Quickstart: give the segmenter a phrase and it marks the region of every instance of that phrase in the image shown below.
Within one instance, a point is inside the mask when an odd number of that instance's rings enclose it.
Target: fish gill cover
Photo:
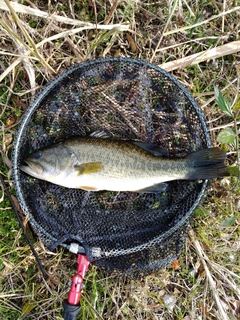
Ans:
[[[182,158],[194,151],[210,147],[211,144],[204,118],[195,101],[183,86],[167,72],[144,61],[124,58],[109,58],[79,64],[50,82],[36,98],[23,119],[16,138],[13,161],[15,186],[23,211],[29,215],[29,220],[39,237],[50,250],[54,250],[59,244],[67,248],[72,243],[77,243],[84,248],[89,260],[102,267],[110,270],[117,269],[132,275],[141,272],[153,271],[176,259],[184,242],[191,214],[199,203],[204,193],[208,181],[168,181],[166,190],[158,193],[142,193],[103,191],[95,192],[66,188],[28,176],[18,169],[24,158],[35,151],[74,136],[87,136],[97,131],[102,131],[111,138],[133,140],[156,144],[168,150],[170,158]]]

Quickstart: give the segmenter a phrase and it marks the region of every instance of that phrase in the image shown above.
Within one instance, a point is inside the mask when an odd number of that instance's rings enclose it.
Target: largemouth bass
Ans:
[[[23,161],[26,163],[19,168],[26,173],[36,178],[48,181],[58,185],[70,188],[78,188],[89,191],[107,190],[112,191],[153,192],[159,192],[165,190],[166,186],[163,182],[174,180],[187,180],[206,179],[220,177],[229,175],[227,168],[224,164],[226,153],[218,148],[210,148],[191,153],[186,158],[178,159],[173,159],[164,157],[164,151],[155,145],[140,142],[111,140],[106,138],[86,137],[81,137],[77,138],[71,138],[65,141],[38,151],[37,151]]]

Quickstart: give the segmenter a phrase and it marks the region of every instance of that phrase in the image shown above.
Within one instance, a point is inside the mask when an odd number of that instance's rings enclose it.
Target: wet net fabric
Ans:
[[[87,136],[97,131],[102,132],[115,139],[128,139],[157,144],[169,150],[169,157],[179,158],[199,149],[210,147],[210,141],[203,116],[193,99],[184,87],[165,71],[143,61],[119,58],[110,58],[79,64],[49,83],[33,102],[22,121],[15,142],[13,161],[14,167],[14,180],[19,201],[25,214],[29,214],[29,221],[42,241],[52,251],[59,245],[67,247],[72,243],[78,243],[85,251],[91,261],[104,268],[120,270],[133,273],[140,271],[153,271],[176,259],[184,242],[190,217],[203,195],[206,187],[206,181],[173,181],[167,183],[167,189],[161,193],[101,192],[89,192],[78,189],[69,189],[30,177],[19,170],[19,165],[26,156],[34,151],[73,136]]]

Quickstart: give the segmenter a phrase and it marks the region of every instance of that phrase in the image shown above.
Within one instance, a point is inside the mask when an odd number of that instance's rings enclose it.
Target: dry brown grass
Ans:
[[[17,126],[30,102],[43,85],[74,64],[99,57],[114,56],[135,57],[147,60],[172,72],[193,94],[206,115],[214,145],[220,128],[234,127],[234,123],[217,108],[214,102],[214,86],[218,86],[233,104],[239,103],[240,19],[240,9],[238,1],[164,1],[76,1],[26,1],[14,2],[0,0],[0,89],[1,171],[13,194],[10,157],[12,142]],[[113,276],[109,277],[93,266],[87,275],[82,302],[82,319],[182,319],[186,320],[209,319],[236,319],[240,317],[239,265],[240,238],[239,215],[240,190],[235,181],[225,179],[213,183],[208,195],[194,216],[193,227],[179,260],[179,267],[176,271],[171,265],[153,275],[134,281]],[[15,220],[9,203],[2,189],[0,215],[3,224],[0,230],[0,319],[61,319],[62,310],[61,303],[67,295],[69,281],[75,269],[75,257],[60,248],[56,254],[49,253],[34,237],[35,247],[50,278],[45,281],[37,269],[35,260]],[[233,148],[229,148],[228,162],[236,163],[236,153]],[[238,216],[234,223],[224,227],[221,222],[234,216]]]

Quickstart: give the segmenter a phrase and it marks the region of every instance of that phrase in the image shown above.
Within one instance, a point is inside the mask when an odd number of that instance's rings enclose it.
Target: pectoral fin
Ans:
[[[160,184],[155,184],[146,188],[140,189],[141,190],[137,190],[134,192],[145,193],[155,193],[164,192],[166,189],[168,185],[169,184],[163,183],[158,183]]]
[[[85,174],[89,174],[99,172],[102,170],[103,166],[104,165],[100,162],[91,162],[87,163],[84,163],[79,165],[75,165],[74,167],[78,174],[79,175]]]

